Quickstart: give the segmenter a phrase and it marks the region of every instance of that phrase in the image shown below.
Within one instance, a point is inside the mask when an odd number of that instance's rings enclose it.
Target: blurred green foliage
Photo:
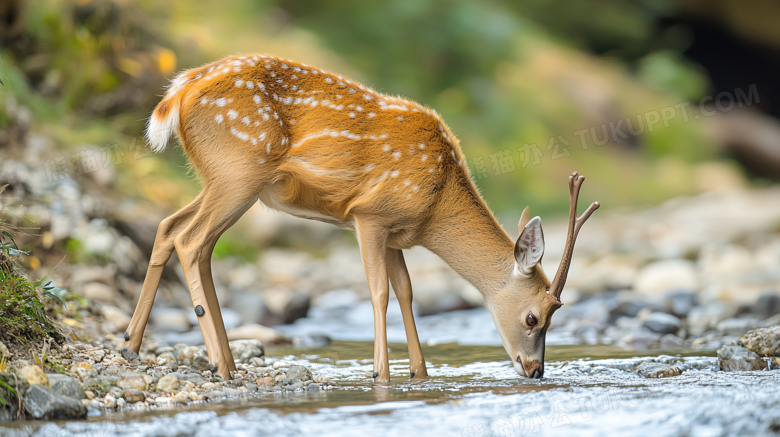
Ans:
[[[671,196],[696,192],[696,164],[718,158],[704,122],[683,121],[682,116],[633,138],[581,145],[575,132],[600,126],[701,97],[709,89],[705,73],[680,55],[688,43],[683,32],[655,29],[656,20],[675,11],[674,1],[595,0],[586,3],[569,0],[513,2],[508,0],[401,0],[390,2],[347,0],[223,0],[218,6],[207,0],[172,0],[164,3],[147,0],[7,0],[12,7],[0,8],[0,18],[13,24],[0,30],[0,77],[7,86],[0,88],[0,129],[8,129],[18,115],[8,115],[9,100],[32,110],[39,128],[45,128],[65,150],[79,144],[128,143],[141,134],[145,119],[173,72],[241,51],[269,52],[345,73],[387,94],[401,94],[437,109],[461,140],[461,145],[475,170],[483,162],[477,183],[493,209],[515,215],[528,203],[536,213],[567,211],[565,177],[576,169],[590,178],[583,202],[598,198],[605,206],[657,203]],[[163,206],[178,207],[190,200],[198,188],[187,176],[183,156],[173,147],[166,154],[134,161],[120,168],[116,187],[123,196],[143,196]],[[520,150],[534,144],[543,154],[538,161],[524,164]],[[509,150],[515,171],[502,171],[496,153]],[[556,147],[564,147],[566,154],[554,159]]]

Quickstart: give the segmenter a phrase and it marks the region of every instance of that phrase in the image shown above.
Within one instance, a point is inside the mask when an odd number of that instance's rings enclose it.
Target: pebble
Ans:
[[[30,385],[43,385],[47,387],[49,386],[49,382],[48,378],[41,368],[33,365],[29,365],[24,367],[18,372],[20,376],[26,380]]]
[[[180,385],[179,379],[176,376],[168,374],[160,378],[157,384],[158,390],[169,393],[173,392],[179,389]]]
[[[661,378],[677,376],[681,374],[681,372],[679,368],[667,364],[654,362],[644,362],[639,365],[636,370],[637,374],[646,378]]]
[[[186,404],[190,402],[190,398],[188,393],[186,392],[179,392],[181,393],[177,393],[174,397],[176,403],[179,404]]]
[[[662,312],[655,312],[646,317],[643,322],[643,326],[651,331],[661,334],[676,334],[682,326],[682,322],[678,317]]]
[[[725,345],[718,350],[717,353],[722,370],[729,372],[740,371],[763,370],[767,368],[767,363],[756,353],[743,347],[735,345]]]
[[[117,386],[126,390],[129,389],[145,390],[147,386],[147,383],[144,378],[138,375],[134,375],[130,376],[127,376],[120,380],[116,384]]]
[[[115,408],[117,404],[116,403],[117,400],[113,395],[109,394],[104,397],[103,404],[104,408]]]
[[[129,403],[134,403],[143,402],[146,397],[143,391],[135,389],[129,389],[125,391],[124,399]]]
[[[760,355],[765,357],[780,356],[780,325],[776,325],[768,328],[755,329],[748,332],[738,340],[739,345]]]

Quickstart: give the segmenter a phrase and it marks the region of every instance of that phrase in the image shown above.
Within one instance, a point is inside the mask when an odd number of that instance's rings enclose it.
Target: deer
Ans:
[[[584,177],[575,172],[568,178],[569,204],[568,236],[557,273],[551,283],[540,266],[545,246],[540,216],[531,218],[528,207],[523,210],[518,227],[519,237],[514,241],[496,220],[474,184],[458,140],[435,110],[407,99],[385,95],[343,76],[302,63],[265,54],[235,55],[177,74],[149,119],[145,134],[152,152],[163,152],[171,136],[175,135],[200,179],[203,191],[188,205],[160,222],[139,300],[124,337],[123,349],[138,353],[163,269],[175,250],[183,270],[214,375],[229,380],[236,368],[230,351],[211,272],[211,254],[219,237],[257,202],[297,217],[322,221],[355,232],[368,283],[374,318],[373,381],[379,384],[390,383],[386,323],[390,284],[400,306],[408,346],[410,377],[423,378],[429,376],[417,332],[412,307],[413,292],[402,250],[420,245],[434,253],[481,292],[513,367],[522,378],[543,378],[545,339],[553,313],[563,305],[561,298],[579,229],[600,204],[595,201],[577,218],[577,200]]]

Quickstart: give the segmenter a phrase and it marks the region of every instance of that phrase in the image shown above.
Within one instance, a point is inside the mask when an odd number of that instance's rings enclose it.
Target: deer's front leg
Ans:
[[[369,221],[355,218],[355,227],[370,291],[374,317],[374,335],[375,333],[373,376],[375,382],[386,383],[390,382],[389,361],[387,350],[386,317],[389,295],[389,289],[386,260],[386,250],[387,232],[384,228]]]
[[[401,309],[407,341],[410,364],[410,374],[412,378],[417,377],[428,377],[427,370],[418,336],[412,309],[412,300],[413,296],[410,277],[405,262],[402,251],[398,249],[387,249],[387,266],[389,278]]]

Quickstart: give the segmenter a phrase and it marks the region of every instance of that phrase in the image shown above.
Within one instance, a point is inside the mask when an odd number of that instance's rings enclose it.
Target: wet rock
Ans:
[[[717,352],[720,365],[722,370],[730,372],[737,371],[763,370],[767,368],[766,362],[756,353],[743,347],[734,345],[727,345],[720,348]]]
[[[174,392],[180,388],[180,383],[178,378],[173,375],[169,374],[160,378],[158,382],[157,381],[157,386],[159,390],[167,393]]]
[[[78,381],[74,378],[64,375],[56,374],[48,375],[49,385],[52,392],[79,400],[85,398],[85,396]]]
[[[28,365],[20,369],[18,373],[20,377],[24,378],[30,385],[42,385],[49,388],[49,381],[47,376],[40,367],[32,365]]]
[[[737,341],[739,345],[762,356],[770,357],[771,356],[780,356],[780,325],[776,325],[768,328],[755,329],[748,332]]]
[[[223,390],[225,396],[240,396],[244,394],[245,393],[241,390],[237,389],[228,387],[225,387]]]
[[[299,348],[309,348],[322,347],[326,346],[330,344],[331,340],[328,336],[321,334],[306,334],[304,335],[296,336],[292,338],[292,343],[294,347]]]
[[[654,312],[645,318],[642,326],[653,332],[661,334],[676,334],[682,326],[680,319],[672,315],[661,312]]]
[[[637,292],[645,295],[658,296],[671,291],[688,291],[693,292],[698,290],[700,286],[699,279],[694,264],[690,261],[682,259],[673,259],[652,262],[640,269],[633,283],[633,289]]]
[[[32,385],[26,392],[23,399],[24,407],[29,414],[33,417],[40,420],[64,420],[85,419],[87,415],[87,408],[78,400],[57,394],[47,389],[42,385]]]
[[[277,330],[258,324],[246,324],[228,331],[227,330],[228,340],[253,339],[258,340],[265,344],[289,344],[290,340]]]
[[[255,339],[246,339],[244,340],[234,340],[229,342],[229,346],[234,360],[237,360],[241,363],[248,363],[250,359],[264,356],[264,347],[262,341]]]
[[[287,378],[293,381],[305,381],[313,379],[310,370],[303,366],[293,366],[286,372]]]
[[[661,378],[677,376],[681,374],[681,372],[679,368],[667,364],[654,362],[644,362],[639,365],[636,370],[637,374],[646,378]]]
[[[127,376],[120,380],[116,384],[117,386],[126,390],[134,389],[139,390],[144,390],[147,388],[147,384],[143,377],[139,375],[130,375],[132,376]]]
[[[308,385],[307,384],[306,389],[308,391],[319,391],[319,389],[320,387],[318,383],[312,383]]]

